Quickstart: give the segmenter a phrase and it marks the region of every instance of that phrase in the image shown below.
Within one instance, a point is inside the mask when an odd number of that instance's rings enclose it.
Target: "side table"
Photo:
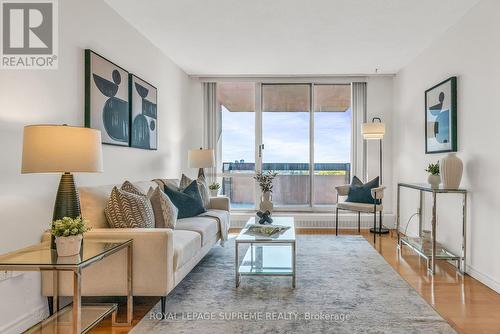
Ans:
[[[15,271],[52,271],[54,276],[53,283],[53,306],[54,314],[26,331],[28,333],[69,333],[76,334],[88,332],[107,316],[111,314],[113,326],[131,325],[133,312],[132,279],[133,265],[132,260],[133,240],[108,240],[84,238],[80,254],[69,257],[58,257],[56,250],[52,250],[49,241],[25,248],[0,256],[0,270]],[[116,323],[117,304],[81,304],[81,275],[83,269],[119,251],[127,247],[127,285],[128,289],[127,298],[127,323]],[[69,271],[73,273],[73,303],[59,310],[58,279],[60,271]]]

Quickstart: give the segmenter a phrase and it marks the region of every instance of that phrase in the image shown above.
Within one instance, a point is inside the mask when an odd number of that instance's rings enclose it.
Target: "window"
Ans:
[[[279,176],[275,179],[272,197],[276,209],[284,209],[307,210],[335,205],[336,200],[335,186],[348,183],[350,179],[352,130],[351,84],[272,83],[238,82],[223,82],[217,84],[217,93],[222,119],[222,171],[222,185],[223,193],[230,197],[232,207],[236,209],[255,209],[259,199],[260,191],[252,177],[256,170],[266,171],[271,170],[278,172]]]

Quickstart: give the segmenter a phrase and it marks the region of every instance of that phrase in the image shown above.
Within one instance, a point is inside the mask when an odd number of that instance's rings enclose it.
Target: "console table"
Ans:
[[[132,295],[132,254],[133,240],[122,240],[88,239],[84,237],[81,251],[79,255],[67,257],[58,257],[56,250],[51,249],[51,242],[45,242],[25,248],[0,256],[0,270],[15,271],[53,271],[53,309],[55,313],[45,320],[29,329],[26,333],[70,333],[75,334],[86,333],[111,313],[113,326],[127,325],[131,326],[133,310]],[[127,323],[118,323],[116,320],[117,304],[81,304],[81,277],[82,269],[91,265],[127,247],[127,285],[128,289],[127,302]],[[58,281],[60,271],[68,271],[73,273],[73,303],[59,310]]]
[[[422,257],[426,259],[428,270],[431,274],[435,274],[435,260],[441,260],[456,261],[458,270],[462,275],[465,273],[466,247],[466,230],[467,208],[467,190],[463,189],[446,189],[441,187],[437,188],[432,188],[429,184],[417,183],[398,183],[397,194],[397,223],[398,249],[401,250],[403,245],[410,247]],[[455,254],[448,250],[436,241],[437,214],[436,209],[438,195],[451,193],[462,195],[462,237],[461,254]],[[419,237],[400,236],[400,188],[406,188],[419,191],[420,198],[419,211]],[[432,210],[431,233],[431,243],[430,248],[425,247],[425,243],[422,234],[422,218],[423,196],[424,192],[432,193]]]

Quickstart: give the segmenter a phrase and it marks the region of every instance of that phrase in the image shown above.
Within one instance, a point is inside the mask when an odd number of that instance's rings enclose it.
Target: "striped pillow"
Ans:
[[[115,228],[154,228],[155,224],[154,213],[149,199],[144,195],[139,195],[119,189],[115,186],[112,191],[104,212],[107,220],[110,227]]]

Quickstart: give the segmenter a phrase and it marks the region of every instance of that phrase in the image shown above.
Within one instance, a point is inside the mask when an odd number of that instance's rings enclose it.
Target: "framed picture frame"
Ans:
[[[425,91],[425,154],[452,152],[457,152],[457,77],[450,77]]]
[[[158,92],[157,88],[144,80],[133,74],[129,74],[130,127],[130,146],[136,148],[151,150],[157,150],[158,146],[158,124],[157,101]]]
[[[130,146],[130,119],[128,71],[89,49],[85,49],[85,127],[96,129],[101,131],[102,143],[111,145],[126,146]]]

